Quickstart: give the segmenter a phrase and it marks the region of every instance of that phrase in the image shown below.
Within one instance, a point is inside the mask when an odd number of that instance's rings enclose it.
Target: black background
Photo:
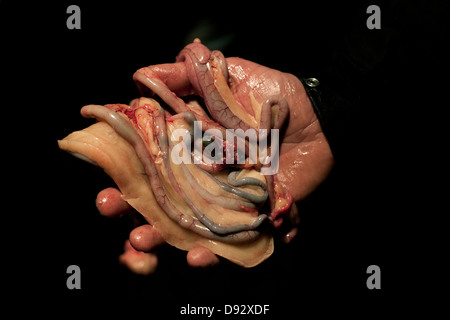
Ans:
[[[442,135],[439,115],[444,107],[445,84],[442,80],[448,57],[444,40],[448,38],[446,16],[448,7],[442,2],[378,2],[382,11],[382,27],[385,7],[395,17],[401,31],[390,46],[384,65],[367,76],[362,96],[366,104],[354,112],[349,143],[355,147],[338,161],[330,177],[309,197],[300,204],[300,233],[290,245],[276,243],[275,253],[269,260],[252,269],[244,269],[225,261],[212,269],[192,269],[187,266],[184,252],[168,246],[159,252],[159,267],[153,275],[146,277],[131,274],[117,259],[132,227],[132,218],[108,219],[99,215],[94,202],[97,192],[114,184],[102,171],[59,150],[55,141],[92,123],[78,114],[84,104],[127,103],[139,95],[131,77],[135,70],[150,64],[173,62],[178,52],[197,36],[221,49],[226,56],[239,56],[286,72],[309,73],[333,64],[331,52],[350,39],[354,32],[366,28],[368,2],[293,2],[253,3],[253,8],[232,2],[220,4],[143,2],[61,1],[34,4],[2,1],[0,5],[2,41],[2,99],[4,144],[8,151],[4,175],[18,167],[19,176],[8,183],[12,191],[5,198],[5,265],[10,267],[4,277],[13,284],[9,291],[10,297],[25,304],[33,301],[48,312],[63,304],[77,311],[88,302],[111,312],[125,304],[133,304],[132,310],[146,310],[148,319],[161,311],[174,318],[186,304],[219,307],[224,304],[270,304],[270,316],[316,314],[357,316],[384,315],[395,309],[401,312],[421,307],[408,298],[423,295],[422,284],[435,283],[432,277],[440,274],[432,252],[436,241],[428,232],[436,227],[434,201],[424,199],[429,195],[437,195],[430,180],[445,150],[438,140]],[[367,267],[373,263],[381,268],[381,291],[366,288]],[[68,30],[66,7],[76,3],[81,9],[81,30]],[[68,290],[66,268],[73,264],[81,267],[81,290]],[[424,266],[433,265],[433,272],[425,271]],[[8,124],[18,127],[10,131]],[[7,203],[16,204],[12,210]]]

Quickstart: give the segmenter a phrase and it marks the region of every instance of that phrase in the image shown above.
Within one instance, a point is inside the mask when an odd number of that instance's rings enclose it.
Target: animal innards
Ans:
[[[263,129],[257,130],[250,128],[245,131],[241,129],[226,129],[226,137],[225,141],[221,131],[216,129],[208,129],[203,133],[201,129],[202,125],[201,121],[194,121],[193,134],[188,130],[179,128],[174,130],[171,135],[171,141],[174,145],[171,154],[172,161],[176,164],[191,164],[191,153],[190,149],[192,138],[194,139],[194,155],[193,160],[194,164],[199,164],[203,161],[209,164],[245,164],[246,160],[250,164],[257,164],[258,162],[265,166],[261,168],[261,173],[265,175],[272,175],[277,173],[279,165],[278,161],[279,157],[279,129],[270,129],[270,155],[268,155],[267,130]],[[246,141],[248,141],[248,158],[246,159],[245,155]]]

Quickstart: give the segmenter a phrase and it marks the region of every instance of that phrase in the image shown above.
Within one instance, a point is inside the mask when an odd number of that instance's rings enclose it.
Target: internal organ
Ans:
[[[218,51],[211,52],[199,42],[195,41],[184,48],[178,56],[176,63],[152,66],[138,70],[133,77],[143,93],[147,94],[146,88],[156,94],[172,109],[172,113],[162,108],[155,100],[145,97],[133,100],[130,104],[88,105],[81,109],[82,116],[96,118],[101,122],[80,132],[76,132],[59,142],[61,148],[101,166],[115,180],[125,199],[138,211],[160,232],[167,242],[183,250],[188,250],[197,245],[205,246],[215,253],[243,266],[252,267],[265,259],[274,251],[271,229],[280,227],[292,204],[292,197],[278,182],[275,175],[262,175],[261,164],[219,164],[184,162],[176,164],[171,160],[171,153],[175,142],[170,138],[175,130],[182,129],[188,134],[192,134],[194,126],[201,122],[201,130],[218,129],[226,137],[226,129],[266,129],[265,133],[258,136],[259,141],[270,138],[269,133],[272,128],[281,129],[290,109],[282,96],[272,96],[261,104],[257,103],[250,92],[251,108],[245,109],[234,97],[228,85],[228,71],[225,57]],[[223,141],[224,154],[237,151],[235,146],[227,146],[227,141]],[[208,111],[204,110],[195,97],[201,97]],[[238,133],[235,139],[244,139]]]

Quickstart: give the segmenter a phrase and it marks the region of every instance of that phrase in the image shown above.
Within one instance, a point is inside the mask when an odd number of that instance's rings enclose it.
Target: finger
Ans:
[[[158,264],[158,259],[156,255],[152,253],[146,253],[135,250],[130,244],[127,240],[124,247],[124,253],[119,256],[119,262],[123,264],[129,268],[133,272],[137,274],[148,275],[154,272]]]
[[[163,245],[165,241],[158,231],[154,229],[150,224],[146,224],[138,227],[132,230],[129,237],[130,244],[137,250],[147,252],[152,251],[158,248]]]
[[[285,243],[289,243],[295,238],[298,233],[298,226],[300,222],[300,217],[299,217],[297,204],[294,202],[291,207],[290,211],[287,217],[287,220],[285,224],[287,232],[285,230],[283,235],[281,236],[281,240]]]
[[[101,215],[108,217],[117,217],[131,211],[132,207],[128,203],[122,199],[122,194],[118,189],[114,188],[108,188],[103,190],[97,195],[96,204],[97,208]]]
[[[192,267],[207,267],[211,266],[216,265],[220,262],[218,258],[213,252],[206,248],[202,247],[195,247],[188,251],[187,256],[187,260],[188,264]]]
[[[284,235],[283,235],[281,239],[284,243],[288,244],[289,243],[295,238],[298,233],[298,227],[294,227],[288,232]]]

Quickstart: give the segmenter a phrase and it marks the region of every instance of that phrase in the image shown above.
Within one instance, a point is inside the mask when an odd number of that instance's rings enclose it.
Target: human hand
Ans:
[[[300,80],[293,75],[285,73],[239,58],[227,58],[228,85],[236,101],[242,105],[246,110],[252,110],[249,94],[251,90],[256,101],[264,101],[273,95],[280,95],[285,98],[289,106],[289,117],[286,122],[280,146],[280,164],[277,178],[290,193],[295,201],[301,200],[314,190],[327,176],[333,164],[333,156],[310,101]],[[178,97],[195,94],[201,95],[200,90],[193,80],[194,65],[187,61],[179,61],[173,64],[152,66],[141,69],[135,74],[135,79],[155,91],[153,87],[146,84],[146,79],[151,76],[153,82],[160,81],[165,84],[166,92],[156,92],[164,99],[174,99],[168,92],[173,92]],[[126,264],[143,263],[138,257],[143,252],[152,251],[164,244],[164,240],[154,228],[147,224],[136,228],[130,234],[130,243],[133,248],[128,247],[127,254],[120,259]],[[131,207],[121,198],[120,190],[109,188],[100,192],[97,198],[97,207],[101,214],[109,217],[116,216],[132,211]],[[189,265],[203,267],[216,264],[220,261],[208,248],[196,247],[190,250],[187,255],[187,261]],[[298,219],[294,214],[292,223],[295,229],[284,238],[289,241],[295,236]],[[191,48],[200,56],[204,53],[193,43]]]

